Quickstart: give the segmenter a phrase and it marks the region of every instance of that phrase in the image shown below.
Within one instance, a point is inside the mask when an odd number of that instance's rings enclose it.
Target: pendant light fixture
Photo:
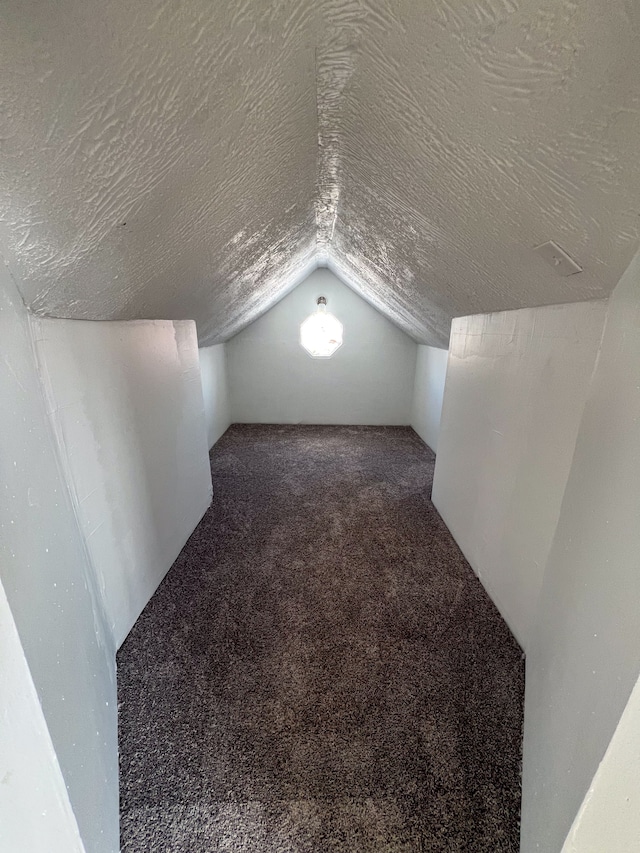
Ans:
[[[327,299],[322,296],[317,299],[317,310],[304,320],[300,328],[300,342],[303,348],[314,358],[330,358],[343,343],[343,327],[341,322],[333,315],[327,312]]]

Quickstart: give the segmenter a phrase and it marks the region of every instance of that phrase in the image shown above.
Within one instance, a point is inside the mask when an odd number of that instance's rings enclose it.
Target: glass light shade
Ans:
[[[335,316],[327,312],[325,304],[318,304],[317,310],[303,321],[300,328],[300,342],[302,346],[312,357],[321,358],[330,358],[343,343],[343,326]]]

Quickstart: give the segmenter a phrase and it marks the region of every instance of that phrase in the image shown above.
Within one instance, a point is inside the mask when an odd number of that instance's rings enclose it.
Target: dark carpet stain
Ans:
[[[522,652],[467,563],[429,499],[435,457],[410,428],[275,426],[235,426],[231,427],[211,453],[215,500],[118,653],[122,848],[125,853],[243,851],[270,853],[412,853],[432,851],[494,853],[518,850],[524,666]]]

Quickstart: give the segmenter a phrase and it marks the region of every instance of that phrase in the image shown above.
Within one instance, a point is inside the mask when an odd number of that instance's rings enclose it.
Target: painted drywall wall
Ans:
[[[600,341],[605,315],[605,302],[598,301],[458,318],[453,323],[432,499],[470,563],[489,592],[520,644],[526,649],[549,550],[556,527],[579,426]]]
[[[637,255],[610,298],[599,358],[584,411],[555,536],[546,567],[535,624],[527,654],[523,785],[522,852],[560,850],[617,725],[640,672],[640,620],[637,615],[640,598],[640,452],[640,259]]]
[[[225,345],[221,344],[215,346],[200,348],[199,353],[200,368],[205,417],[207,429],[208,446],[210,449],[224,433],[231,422],[231,413],[227,377],[227,365]]]
[[[58,461],[56,440],[52,434],[36,364],[27,313],[4,264],[0,262],[0,338],[2,345],[0,367],[0,461],[0,575],[84,844],[90,853],[116,853],[118,846],[117,708],[114,646],[83,537],[75,516],[71,498]]]
[[[52,421],[78,517],[100,587],[116,646],[120,645],[207,508],[211,499],[211,481],[195,325],[192,321],[95,322],[31,318],[36,351],[47,394]]]
[[[640,848],[640,679],[636,684],[604,757],[593,780],[562,849],[562,853],[599,853],[610,850],[619,853],[636,853]]]
[[[4,589],[0,582],[0,671],[2,675],[2,688],[0,692],[0,817],[0,847],[5,851],[28,851],[32,853],[85,853],[65,785]]]
[[[411,426],[433,451],[437,452],[438,439],[439,435],[448,357],[448,350],[420,345],[418,346],[414,390],[412,405]]]
[[[232,418],[234,422],[343,424],[406,424],[410,423],[417,345],[409,337],[347,287],[328,269],[318,269],[267,313],[227,343],[227,351]],[[322,295],[327,298],[329,312],[337,316],[344,326],[344,343],[330,359],[314,359],[300,346],[299,335],[301,322],[316,309],[316,299]]]

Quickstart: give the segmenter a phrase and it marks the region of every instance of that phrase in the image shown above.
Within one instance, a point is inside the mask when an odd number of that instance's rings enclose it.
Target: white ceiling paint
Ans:
[[[640,225],[640,64],[636,63],[640,8],[630,0],[479,0],[465,4],[447,0],[280,0],[228,4],[213,0],[127,2],[4,0],[0,7],[0,245],[28,307],[38,314],[94,319],[195,318],[202,344],[224,340],[266,310],[318,262],[327,264],[420,342],[446,346],[451,316],[602,297],[610,292],[632,258]],[[562,280],[532,250],[552,238],[585,268],[582,273]]]
[[[0,5],[0,83],[2,154],[0,158],[0,241],[28,308],[39,314],[89,319],[196,318],[202,343],[228,337],[296,282],[301,267],[312,262],[315,251],[315,199],[317,147],[314,47],[306,8],[298,2],[264,3],[181,2],[72,0],[53,5],[35,0],[8,0]]]

